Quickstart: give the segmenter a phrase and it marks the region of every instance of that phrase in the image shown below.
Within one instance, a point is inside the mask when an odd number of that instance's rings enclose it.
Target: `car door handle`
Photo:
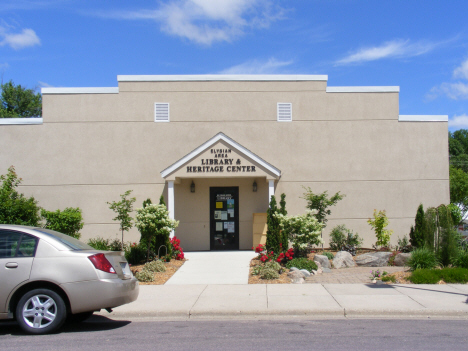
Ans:
[[[5,267],[10,268],[17,268],[18,266],[19,265],[15,262],[9,262],[5,264]]]

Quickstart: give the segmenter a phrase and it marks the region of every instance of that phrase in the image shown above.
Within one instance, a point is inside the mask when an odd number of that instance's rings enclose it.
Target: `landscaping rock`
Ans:
[[[312,270],[311,273],[311,275],[317,275],[317,273],[318,275],[317,270]]]
[[[304,282],[304,278],[296,278],[292,279],[292,284],[303,284]]]
[[[348,267],[355,267],[356,265],[351,254],[349,252],[343,251],[339,251],[335,256],[333,260],[333,266],[337,269]]]
[[[299,269],[295,267],[291,267],[290,270],[291,271],[299,271]]]
[[[317,274],[322,274],[323,273],[323,269],[327,269],[327,270],[331,271],[331,269],[325,268],[318,268],[317,270]]]
[[[305,277],[304,273],[298,270],[294,271],[287,272],[289,273],[287,275],[290,279],[295,280],[293,279],[303,278]]]
[[[316,262],[317,266],[321,265],[319,266],[326,268],[331,268],[331,266],[328,257],[323,255],[315,255],[313,260]]]
[[[302,269],[299,271],[303,273],[305,278],[310,276],[311,275],[310,272],[304,269]]]
[[[388,265],[388,261],[392,253],[390,252],[371,252],[373,253],[368,253],[360,255],[355,257],[355,261],[358,266],[371,267],[381,267],[386,266]]]
[[[394,263],[395,266],[405,266],[408,260],[411,256],[411,253],[400,253],[395,256]]]
[[[331,269],[329,268],[322,268],[320,273],[331,273]]]

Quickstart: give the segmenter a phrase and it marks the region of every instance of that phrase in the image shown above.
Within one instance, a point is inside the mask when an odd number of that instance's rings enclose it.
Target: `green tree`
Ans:
[[[390,237],[394,232],[391,230],[385,229],[388,225],[388,219],[386,215],[386,210],[380,211],[375,210],[373,215],[374,219],[368,219],[369,225],[374,229],[376,236],[377,240],[376,242],[376,246],[388,247],[390,243]]]
[[[426,227],[425,214],[422,203],[420,204],[417,210],[417,213],[415,219],[415,227],[412,226],[410,232],[410,242],[412,247],[417,248],[421,248],[424,246],[425,242],[427,228]]]
[[[0,118],[14,118],[37,117],[42,117],[42,97],[40,93],[35,93],[34,90],[25,88],[20,85],[16,85],[10,80],[9,82],[1,84],[0,107]]]
[[[346,196],[338,192],[329,198],[327,191],[319,194],[315,194],[310,187],[304,188],[306,191],[304,194],[303,199],[307,200],[307,207],[310,211],[315,212],[313,215],[323,226],[324,229],[328,220],[326,217],[332,213],[329,207],[334,206],[341,200]]]
[[[272,251],[276,253],[280,252],[280,245],[281,240],[280,235],[280,226],[279,219],[275,216],[278,212],[277,204],[275,196],[273,194],[270,201],[269,208],[267,211],[267,223],[266,248],[268,251]]]
[[[66,207],[63,211],[58,210],[53,212],[54,211],[48,211],[44,209],[41,210],[41,216],[46,222],[43,227],[66,234],[75,238],[79,239],[81,235],[79,232],[83,227],[82,213],[80,208],[70,208]]]
[[[14,166],[10,166],[6,175],[0,175],[0,223],[5,224],[12,224],[32,226],[39,226],[40,218],[39,213],[40,209],[34,197],[26,197],[16,189],[23,180],[17,176]]]
[[[117,202],[113,201],[112,203],[107,202],[110,209],[114,211],[118,215],[112,220],[120,222],[120,229],[122,233],[122,242],[121,247],[123,251],[124,248],[124,231],[129,231],[133,226],[133,218],[129,215],[133,210],[133,204],[136,200],[136,197],[130,198],[126,198],[131,194],[132,190],[128,190],[123,194],[120,195],[121,201]]]
[[[466,218],[468,211],[468,174],[462,170],[453,166],[450,166],[450,202],[458,206],[462,214],[462,218]]]

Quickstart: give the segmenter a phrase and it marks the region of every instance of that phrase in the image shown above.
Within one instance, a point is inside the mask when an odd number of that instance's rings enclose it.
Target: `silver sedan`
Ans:
[[[91,316],[93,312],[102,309],[110,309],[136,300],[139,293],[138,281],[133,277],[123,252],[99,251],[67,235],[46,229],[12,225],[0,225],[0,319],[15,318],[24,331],[34,334],[42,334],[54,331],[61,327],[66,320],[81,321]]]

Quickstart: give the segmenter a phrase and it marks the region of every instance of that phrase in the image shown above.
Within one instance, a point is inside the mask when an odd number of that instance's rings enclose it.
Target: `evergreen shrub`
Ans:
[[[358,234],[354,234],[352,230],[347,229],[345,225],[336,225],[330,233],[330,240],[329,245],[331,250],[339,251],[347,247],[355,249],[361,247],[363,240]]]
[[[417,284],[435,284],[442,280],[447,283],[462,283],[464,284],[468,282],[468,269],[460,268],[445,268],[441,269],[419,269],[413,272],[409,279],[412,283]]]
[[[146,261],[147,257],[147,251],[145,246],[140,243],[140,244],[133,243],[125,252],[125,256],[129,264],[133,265],[137,265],[142,263]]]

